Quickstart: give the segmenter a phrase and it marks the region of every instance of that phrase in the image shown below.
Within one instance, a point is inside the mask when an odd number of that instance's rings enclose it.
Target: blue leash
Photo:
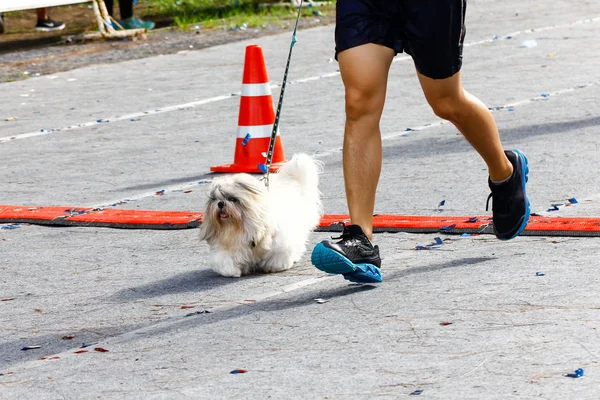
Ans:
[[[272,164],[273,155],[279,124],[280,116],[288,75],[292,52],[294,46],[296,42],[296,35],[299,19],[300,18],[303,0],[301,0],[296,20],[288,57],[278,102],[273,129],[270,139],[265,165],[266,169],[264,178],[266,187],[269,188],[269,175]]]

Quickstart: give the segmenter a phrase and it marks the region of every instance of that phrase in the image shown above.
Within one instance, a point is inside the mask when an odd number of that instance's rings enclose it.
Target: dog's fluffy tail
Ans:
[[[281,167],[278,173],[278,175],[286,176],[300,183],[303,188],[312,188],[316,189],[318,187],[319,175],[323,168],[323,163],[314,159],[306,154],[302,153],[298,153],[293,155],[292,159]]]

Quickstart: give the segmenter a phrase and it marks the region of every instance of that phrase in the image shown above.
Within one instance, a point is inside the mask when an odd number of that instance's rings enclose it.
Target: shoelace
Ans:
[[[347,239],[352,236],[345,230],[346,225],[344,221],[342,221],[337,224],[341,225],[343,230],[341,236],[336,237],[332,236],[331,237],[332,240],[337,240],[341,239],[343,240]]]
[[[352,235],[349,233],[345,231],[341,234],[341,235],[337,237],[331,236],[332,241],[333,240],[337,240],[341,239],[342,240],[346,240],[352,238]]]

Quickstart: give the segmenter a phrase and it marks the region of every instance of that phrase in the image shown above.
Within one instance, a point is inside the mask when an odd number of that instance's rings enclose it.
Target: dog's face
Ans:
[[[251,226],[257,223],[265,211],[265,207],[263,199],[265,191],[264,184],[247,174],[238,174],[215,180],[211,186],[202,226],[202,237],[209,241],[222,234],[225,229],[229,234],[236,233],[250,233]]]

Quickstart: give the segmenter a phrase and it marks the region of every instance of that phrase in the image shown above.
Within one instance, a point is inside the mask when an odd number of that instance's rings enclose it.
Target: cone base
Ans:
[[[218,173],[258,173],[262,174],[263,173],[257,166],[247,165],[225,164],[223,165],[210,167],[210,171]],[[270,172],[276,172],[282,167],[285,162],[281,162],[275,163],[271,165]]]

